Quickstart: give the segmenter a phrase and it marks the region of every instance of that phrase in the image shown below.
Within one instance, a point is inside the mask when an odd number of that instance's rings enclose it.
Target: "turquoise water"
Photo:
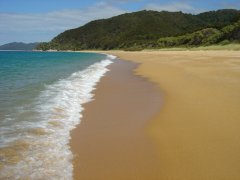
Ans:
[[[0,52],[0,108],[1,116],[8,115],[12,108],[16,106],[21,106],[32,100],[39,92],[43,90],[46,85],[51,84],[57,80],[65,78],[69,76],[74,72],[82,70],[90,65],[103,59],[104,59],[105,55],[94,54],[84,53],[76,53],[54,52]]]
[[[0,178],[4,178],[17,179],[21,178],[40,179],[60,179],[72,179],[72,154],[68,145],[70,137],[70,132],[80,121],[83,108],[81,105],[91,100],[93,96],[92,91],[99,80],[107,71],[107,67],[115,57],[101,54],[87,53],[59,52],[26,52],[2,51],[0,54]]]

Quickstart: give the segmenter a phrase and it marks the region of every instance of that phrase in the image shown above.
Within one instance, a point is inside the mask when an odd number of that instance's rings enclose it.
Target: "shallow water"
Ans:
[[[0,52],[0,150],[0,178],[21,179],[40,179],[44,178],[51,179],[72,179],[72,153],[69,148],[70,131],[80,122],[81,114],[83,110],[82,104],[91,100],[93,96],[91,93],[97,83],[107,70],[106,66],[110,64],[113,57],[100,54],[86,53],[46,52]]]

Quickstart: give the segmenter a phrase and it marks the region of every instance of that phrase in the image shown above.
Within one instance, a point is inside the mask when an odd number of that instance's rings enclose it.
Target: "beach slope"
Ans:
[[[94,92],[94,101],[87,103],[84,107],[83,117],[78,127],[72,131],[71,147],[74,155],[74,179],[93,180],[135,180],[158,179],[159,165],[156,150],[151,139],[146,132],[146,128],[151,120],[159,111],[161,103],[161,95],[158,91],[157,86],[143,78],[134,75],[133,70],[137,67],[137,63],[128,62],[114,59],[114,63],[109,66],[110,71],[104,76]]]
[[[111,53],[123,59],[141,63],[137,69],[135,74],[143,76],[158,84],[164,95],[164,100],[163,107],[156,118],[154,118],[148,130],[149,134],[155,141],[158,151],[158,156],[160,163],[159,171],[161,180],[230,180],[236,180],[240,179],[240,113],[240,51],[156,51],[128,52],[112,51]]]

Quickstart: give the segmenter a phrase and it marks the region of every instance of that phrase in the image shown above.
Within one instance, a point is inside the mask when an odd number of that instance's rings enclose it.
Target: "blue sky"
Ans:
[[[5,43],[17,41],[28,42],[37,42],[48,41],[61,32],[67,29],[79,27],[92,20],[111,17],[117,15],[128,12],[131,12],[145,9],[150,10],[155,10],[159,11],[163,10],[172,11],[180,11],[197,14],[204,11],[228,8],[240,9],[240,0],[166,0],[101,0],[103,1],[95,0],[42,0],[38,1],[34,0],[0,0],[0,45]]]

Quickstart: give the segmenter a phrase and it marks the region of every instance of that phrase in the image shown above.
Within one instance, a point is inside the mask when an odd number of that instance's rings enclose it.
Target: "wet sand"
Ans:
[[[110,71],[102,78],[95,91],[94,101],[86,104],[82,119],[80,125],[72,131],[72,139],[70,144],[74,155],[74,179],[89,180],[134,180],[159,179],[159,162],[157,156],[157,152],[153,142],[146,130],[150,123],[150,120],[156,116],[160,109],[161,103],[161,95],[156,85],[139,76],[134,76],[133,71],[137,66],[137,64],[129,62],[117,60],[116,62],[109,66]]]
[[[114,51],[108,53],[116,55],[123,59],[141,63],[136,72],[136,74],[146,77],[157,84],[164,93],[164,102],[160,112],[156,118],[152,119],[152,123],[148,131],[152,138],[155,142],[158,149],[158,157],[160,162],[159,175],[160,180],[240,180],[240,69],[240,51],[178,51],[174,52],[168,51],[158,51],[126,52]]]

